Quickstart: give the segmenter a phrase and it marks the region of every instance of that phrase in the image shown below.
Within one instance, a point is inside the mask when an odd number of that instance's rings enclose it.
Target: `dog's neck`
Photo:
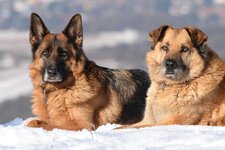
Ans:
[[[42,92],[44,97],[43,100],[43,104],[47,104],[48,100],[48,95],[52,92],[56,92],[58,90],[63,90],[68,91],[66,90],[71,90],[71,88],[70,87],[66,88],[58,89],[59,88],[54,88],[50,89],[52,88],[47,88],[46,85],[45,83],[45,85],[41,87]]]
[[[167,86],[165,82],[162,82],[160,87],[163,92],[166,85]]]
[[[47,90],[45,89],[43,89],[44,98],[43,101],[44,104],[47,104],[48,97],[47,96]]]
[[[44,104],[47,104],[48,98],[48,94],[53,91],[55,90],[51,90],[46,87],[46,82],[41,88],[44,96],[43,101]]]
[[[51,90],[46,88],[46,86],[44,86],[43,88],[42,86],[42,91],[44,96],[43,101],[44,104],[47,104],[48,100],[48,95],[51,91],[52,92],[56,91],[56,89]]]
[[[188,85],[191,81],[192,80],[188,81],[185,81],[180,83],[172,84],[168,84],[165,82],[161,82],[159,83],[160,87],[160,90],[164,91],[166,89],[164,88],[171,87],[179,87],[183,86],[181,87]]]

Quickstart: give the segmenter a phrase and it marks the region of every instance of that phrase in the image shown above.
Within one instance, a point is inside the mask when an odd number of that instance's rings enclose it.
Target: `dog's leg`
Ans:
[[[69,126],[65,127],[65,128],[73,130],[83,130],[81,129],[95,130],[97,127],[95,123],[94,124],[93,115],[93,110],[90,109],[90,107],[86,107],[82,106],[78,107],[79,106],[75,106],[68,109],[68,110],[70,118],[70,123],[66,124]]]
[[[135,128],[137,129],[142,128],[156,126],[161,126],[168,125],[177,124],[172,122],[171,121],[173,120],[169,120],[159,123],[152,124],[148,122],[141,122],[130,125],[123,125],[115,129],[120,129]]]
[[[40,120],[32,120],[26,124],[26,126],[34,128],[42,128],[49,131],[54,130],[52,129],[56,128],[48,124],[44,121]]]
[[[79,130],[86,129],[90,131],[92,131],[96,129],[98,127],[94,125],[95,124],[87,121],[80,120],[79,122],[78,120],[78,126]]]
[[[171,116],[164,120],[158,123],[152,123],[145,121],[141,121],[141,122],[130,125],[121,126],[121,127],[115,129],[119,129],[134,128],[138,128],[136,129],[140,128],[156,126],[162,126],[173,125],[177,124],[178,125],[194,125],[199,123],[200,119],[199,115],[192,115],[194,116],[186,115],[175,115]]]
[[[139,128],[137,127],[142,126],[149,123],[150,122],[146,122],[143,120],[140,122],[129,125],[122,125],[119,127],[114,129],[120,129],[133,128]]]

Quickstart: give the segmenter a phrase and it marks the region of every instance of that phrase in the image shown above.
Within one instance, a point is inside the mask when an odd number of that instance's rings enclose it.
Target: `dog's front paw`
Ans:
[[[42,128],[47,125],[47,123],[41,120],[33,120],[29,121],[26,125],[26,126],[36,128],[41,128],[42,126]]]
[[[125,129],[129,128],[129,125],[120,125],[122,126],[112,129],[114,130],[121,129]]]

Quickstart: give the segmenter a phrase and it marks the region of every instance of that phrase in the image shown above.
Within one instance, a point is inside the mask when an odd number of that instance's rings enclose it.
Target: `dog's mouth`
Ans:
[[[175,70],[166,69],[165,74],[164,74],[166,78],[175,79],[177,76],[177,69]]]
[[[43,80],[46,82],[51,83],[58,83],[62,82],[62,79],[55,78],[51,78],[51,77]]]
[[[53,77],[49,76],[46,74],[45,74],[43,79],[45,82],[52,83],[58,83],[63,81],[62,77],[59,75],[57,75]]]
[[[164,70],[163,76],[167,79],[170,79],[168,80],[177,82],[181,83],[179,82],[185,82],[183,81],[189,80],[188,77],[188,70],[184,70],[180,68],[178,68],[174,70]]]

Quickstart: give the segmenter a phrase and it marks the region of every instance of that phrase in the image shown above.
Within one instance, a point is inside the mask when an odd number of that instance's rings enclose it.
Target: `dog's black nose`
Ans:
[[[169,69],[174,69],[178,68],[177,62],[173,59],[167,59],[165,63],[166,68]]]
[[[52,77],[56,76],[57,72],[56,67],[53,65],[51,65],[47,67],[47,72],[48,76]]]

